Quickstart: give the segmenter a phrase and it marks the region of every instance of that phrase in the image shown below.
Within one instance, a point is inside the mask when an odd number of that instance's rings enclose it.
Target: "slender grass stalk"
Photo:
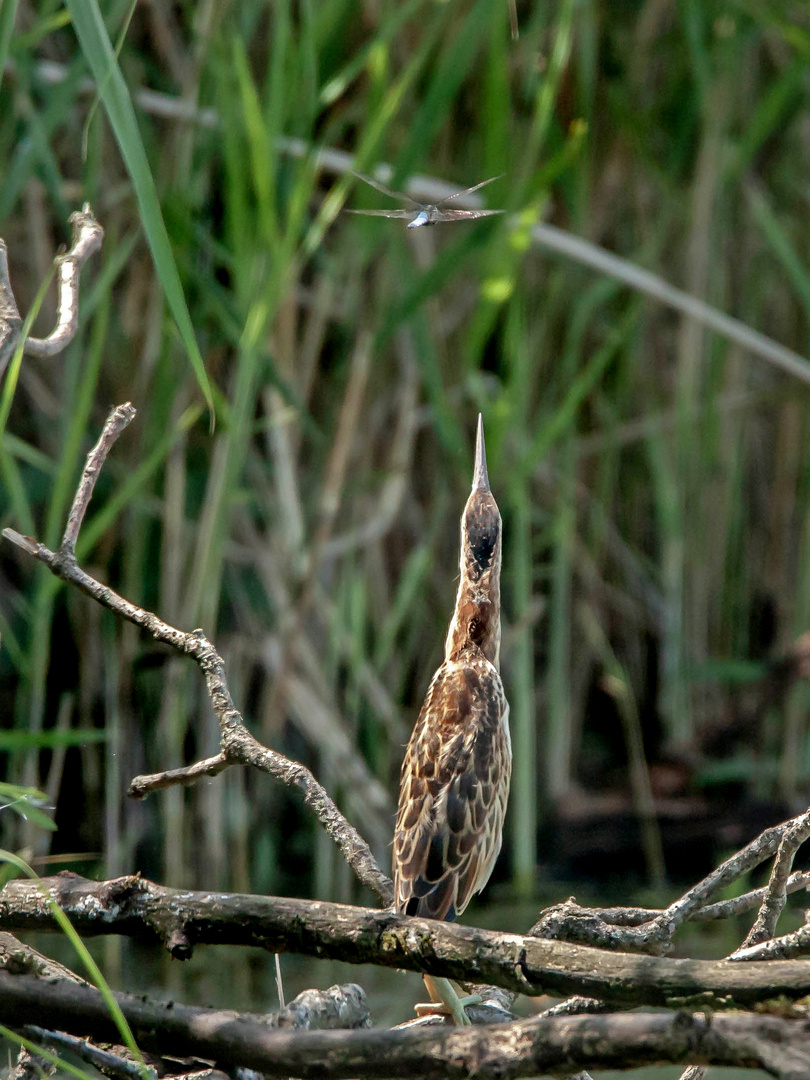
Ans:
[[[18,5],[18,0],[6,0],[0,7],[0,80],[2,80],[6,67],[6,61],[8,57],[10,44],[14,31],[14,26]]]
[[[91,1073],[82,1069],[46,1048],[10,1029],[0,1023],[0,1035],[11,1043],[27,1050],[31,1053],[47,1061],[66,1074],[80,1080],[94,1080],[95,1073]]]

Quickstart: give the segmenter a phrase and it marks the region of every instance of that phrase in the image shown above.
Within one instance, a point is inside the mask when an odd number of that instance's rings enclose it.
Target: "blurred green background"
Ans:
[[[310,766],[387,867],[401,751],[441,651],[455,592],[459,516],[470,482],[475,413],[484,412],[491,483],[505,521],[503,674],[511,709],[515,765],[505,852],[476,921],[529,928],[538,904],[576,889],[581,899],[664,900],[764,827],[806,806],[810,769],[803,633],[810,628],[808,367],[794,374],[616,279],[550,248],[531,229],[541,221],[605,248],[805,356],[810,335],[810,13],[801,0],[584,0],[518,4],[520,40],[511,41],[506,0],[262,0],[100,5],[119,71],[92,3],[4,2],[0,14],[0,233],[8,244],[13,287],[24,315],[35,301],[73,210],[87,199],[107,232],[102,253],[84,268],[80,333],[56,361],[24,361],[1,387],[0,521],[56,546],[84,457],[113,405],[131,399],[139,415],[112,451],[80,538],[85,568],[180,628],[203,627],[226,659],[232,693],[257,738]],[[4,844],[29,853],[37,869],[112,875],[136,870],[171,885],[364,901],[350,873],[295,797],[265,776],[234,769],[213,781],[129,802],[128,780],[217,752],[219,735],[197,668],[115,619],[4,543],[0,549],[0,779],[42,788],[59,827],[52,833],[3,811]],[[351,154],[361,172],[390,161],[396,188],[418,173],[461,188],[504,172],[483,194],[507,216],[407,233],[401,222],[341,215],[339,208],[389,205],[346,173],[349,157],[316,158],[319,147]],[[51,287],[33,329],[46,335],[56,312]],[[247,961],[233,985],[251,985]]]

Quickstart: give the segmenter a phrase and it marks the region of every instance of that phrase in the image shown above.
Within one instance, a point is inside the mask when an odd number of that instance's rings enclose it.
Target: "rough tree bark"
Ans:
[[[177,958],[187,958],[195,944],[240,944],[356,963],[368,963],[448,977],[467,982],[488,983],[527,995],[582,995],[621,1007],[648,1006],[725,1010],[769,1003],[769,1008],[810,995],[810,960],[774,961],[744,964],[618,953],[567,942],[508,934],[319,901],[173,890],[134,876],[96,883],[68,873],[38,882],[13,881],[0,892],[0,924],[11,930],[58,930],[43,889],[48,890],[82,935],[121,934],[164,944]]]
[[[247,1067],[271,1076],[294,1076],[303,1078],[400,1077],[452,1078],[472,1076],[502,1080],[550,1072],[565,1073],[588,1067],[625,1068],[665,1061],[761,1068],[783,1080],[806,1080],[810,1074],[810,1020],[788,1020],[774,1016],[720,1015],[680,1012],[538,1017],[512,1023],[465,1029],[450,1029],[445,1026],[400,1030],[282,1032],[267,1025],[262,1018],[218,1010],[193,1009],[171,1002],[162,1005],[129,995],[116,995],[140,1046],[155,1053],[191,1054],[215,1061],[220,1068]],[[90,988],[0,974],[0,1012],[9,1025],[26,1024],[32,1015],[48,1016],[50,1025],[68,1030],[77,1028],[99,1040],[114,1040],[119,1036],[101,995]]]

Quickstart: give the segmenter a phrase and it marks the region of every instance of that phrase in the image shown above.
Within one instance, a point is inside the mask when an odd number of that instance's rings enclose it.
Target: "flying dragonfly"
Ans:
[[[412,229],[423,226],[434,225],[439,222],[448,221],[470,220],[506,212],[503,210],[494,210],[480,209],[474,210],[447,208],[447,204],[453,200],[472,193],[500,178],[505,174],[500,174],[447,197],[434,205],[420,203],[404,193],[392,190],[376,180],[354,171],[354,176],[389,197],[407,204],[409,209],[386,210],[358,209],[345,208],[347,213],[408,220],[407,228]]]

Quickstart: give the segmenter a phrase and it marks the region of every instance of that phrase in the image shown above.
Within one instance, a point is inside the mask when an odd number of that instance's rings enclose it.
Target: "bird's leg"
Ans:
[[[431,999],[431,1003],[420,1003],[415,1006],[415,1010],[418,1016],[433,1015],[450,1016],[455,1024],[461,1026],[470,1026],[470,1021],[465,1012],[465,1006],[481,1003],[481,995],[467,995],[460,997],[457,990],[457,985],[448,979],[424,975],[423,979]]]

